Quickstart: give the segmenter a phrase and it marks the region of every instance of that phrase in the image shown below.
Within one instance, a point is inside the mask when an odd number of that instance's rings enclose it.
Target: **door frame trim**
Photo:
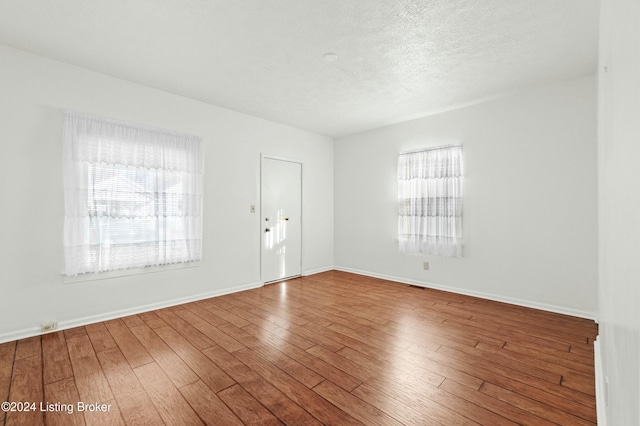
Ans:
[[[304,242],[304,162],[302,159],[266,153],[260,153],[260,159],[259,182],[260,206],[260,216],[258,219],[259,246],[260,281],[263,285],[303,275],[304,256],[303,254]],[[263,160],[267,159],[301,164],[300,165],[300,251],[300,274],[276,280],[268,281],[264,281],[263,276],[263,240],[262,219],[264,216],[263,205],[264,207],[262,190],[263,178]]]

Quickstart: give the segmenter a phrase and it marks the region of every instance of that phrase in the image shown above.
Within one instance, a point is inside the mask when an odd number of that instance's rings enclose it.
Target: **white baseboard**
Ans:
[[[595,376],[596,398],[597,422],[598,426],[606,426],[606,386],[604,378],[602,362],[601,345],[597,336],[594,342],[594,354]]]
[[[328,266],[326,267],[318,268],[310,270],[305,271],[302,275],[303,276],[308,276],[324,272],[326,272],[336,269],[332,266]]]
[[[548,304],[503,296],[482,292],[468,290],[427,282],[366,271],[345,267],[335,266],[334,269],[342,271],[408,284],[445,291],[453,293],[471,296],[515,305],[547,311],[577,317],[593,320],[597,317],[596,313]]]
[[[387,280],[461,294],[537,309],[578,317],[595,320],[597,315],[591,312],[506,297],[482,292],[470,291],[447,286],[400,277],[393,276],[339,266],[330,266],[304,271],[303,277],[333,270],[353,273]],[[260,287],[264,284],[256,282],[216,291],[164,301],[147,305],[115,311],[100,314],[66,321],[59,322],[57,331],[122,317],[214,297]],[[19,330],[0,334],[0,343],[7,342],[42,334],[39,325]]]
[[[220,290],[163,301],[146,305],[93,315],[66,321],[60,321],[57,328],[50,332],[53,332],[90,324],[114,319],[182,304],[238,292],[251,289],[262,287],[263,283],[257,282],[237,286]],[[0,343],[3,343],[34,336],[44,334],[38,326],[0,334]]]

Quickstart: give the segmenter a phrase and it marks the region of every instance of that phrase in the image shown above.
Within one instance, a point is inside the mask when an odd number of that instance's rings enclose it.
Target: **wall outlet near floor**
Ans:
[[[41,329],[42,332],[48,332],[57,329],[58,325],[58,322],[56,321],[50,321],[52,322],[47,322],[42,324]]]
[[[427,261],[423,262],[423,269],[425,270],[429,270],[429,262],[425,262]]]

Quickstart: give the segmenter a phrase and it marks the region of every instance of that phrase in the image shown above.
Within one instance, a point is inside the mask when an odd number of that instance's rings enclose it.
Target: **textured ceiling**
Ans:
[[[341,136],[407,120],[525,87],[594,74],[597,60],[598,0],[195,0],[0,0],[0,43],[113,76],[213,104],[326,135]],[[329,51],[338,54],[337,62],[324,62],[321,56]]]

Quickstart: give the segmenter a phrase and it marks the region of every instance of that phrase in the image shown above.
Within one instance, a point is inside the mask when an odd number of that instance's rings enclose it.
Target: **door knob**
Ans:
[[[270,232],[270,229],[268,228],[266,228],[264,232],[267,233],[265,232]]]

